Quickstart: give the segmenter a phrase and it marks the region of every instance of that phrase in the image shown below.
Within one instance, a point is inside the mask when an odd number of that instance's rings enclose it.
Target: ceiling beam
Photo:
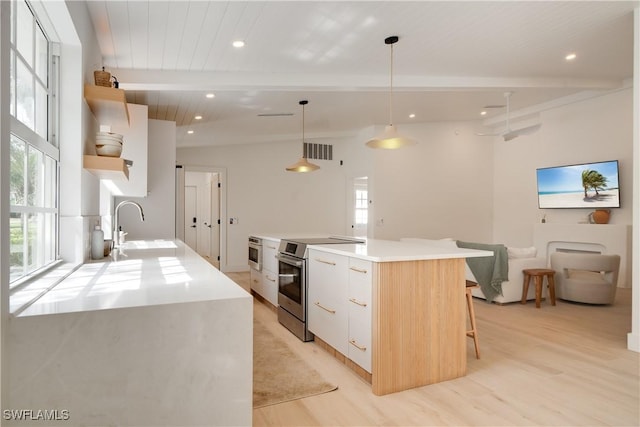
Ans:
[[[183,91],[250,90],[275,91],[379,91],[388,90],[389,76],[371,75],[268,73],[233,72],[156,71],[124,69],[110,69],[111,74],[117,77],[121,89],[144,91]],[[511,78],[467,76],[450,77],[438,76],[416,76],[400,75],[394,77],[394,90],[403,91],[490,91],[519,88],[559,88],[582,89],[613,89],[622,87],[623,81],[609,79],[551,78],[531,78],[527,77]]]

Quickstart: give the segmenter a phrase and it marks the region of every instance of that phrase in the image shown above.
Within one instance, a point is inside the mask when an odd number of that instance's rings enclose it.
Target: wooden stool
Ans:
[[[548,286],[551,305],[556,306],[555,293],[555,280],[554,282],[555,271],[551,269],[524,269],[523,272],[524,276],[523,287],[523,292],[521,302],[522,304],[526,304],[530,279],[533,276],[536,288],[536,308],[540,308],[540,304],[541,300],[544,277],[546,277]]]
[[[476,358],[480,360],[479,343],[473,306],[472,293],[472,289],[480,287],[476,282],[466,280],[466,298],[468,309],[471,329],[465,332],[467,336],[473,338],[475,350]]]

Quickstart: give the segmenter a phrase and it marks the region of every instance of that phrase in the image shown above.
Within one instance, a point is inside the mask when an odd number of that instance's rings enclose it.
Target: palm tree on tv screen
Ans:
[[[582,172],[582,185],[584,189],[584,196],[588,198],[587,191],[590,188],[594,189],[597,197],[599,194],[598,190],[602,190],[606,188],[607,178],[597,171],[589,169],[587,169]]]

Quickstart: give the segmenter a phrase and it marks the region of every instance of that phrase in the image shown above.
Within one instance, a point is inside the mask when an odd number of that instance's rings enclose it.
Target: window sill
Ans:
[[[11,287],[9,300],[10,312],[14,317],[18,315],[45,294],[52,289],[79,267],[78,265],[62,261],[58,261],[48,269],[20,280]]]

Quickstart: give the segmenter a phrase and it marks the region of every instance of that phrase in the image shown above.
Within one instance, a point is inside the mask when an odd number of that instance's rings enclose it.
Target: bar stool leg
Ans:
[[[531,276],[525,272],[523,282],[523,292],[521,302],[521,304],[526,304],[528,291],[530,278]]]
[[[534,277],[535,284],[536,288],[536,308],[540,308],[541,301],[542,295],[542,283],[543,277],[538,275]]]
[[[556,306],[555,289],[555,280],[554,275],[551,274],[547,276],[547,278],[548,286],[550,299],[552,306]]]
[[[478,338],[475,317],[473,306],[473,303],[471,289],[466,289],[466,297],[471,327],[471,330],[467,331],[466,335],[473,338],[475,350],[476,358],[480,359],[479,343]]]

